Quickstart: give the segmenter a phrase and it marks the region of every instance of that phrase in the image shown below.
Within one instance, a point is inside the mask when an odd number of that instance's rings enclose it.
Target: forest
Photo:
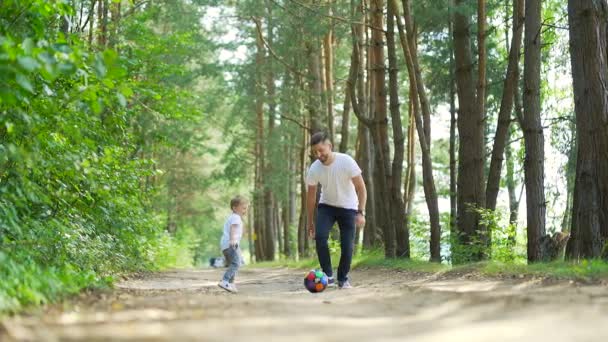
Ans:
[[[551,263],[608,269],[608,89],[608,5],[605,0],[145,0],[1,0],[0,11],[0,312],[15,312],[26,306],[49,303],[86,289],[110,286],[125,275],[170,268],[206,266],[210,257],[222,255],[218,244],[231,197],[240,194],[251,200],[243,246],[247,264],[315,259],[314,242],[306,233],[306,172],[315,158],[310,149],[310,135],[323,130],[332,137],[333,150],[351,155],[362,169],[368,196],[365,227],[357,230],[355,254],[454,266],[481,262],[520,265]],[[339,249],[337,231],[329,238],[332,253]]]

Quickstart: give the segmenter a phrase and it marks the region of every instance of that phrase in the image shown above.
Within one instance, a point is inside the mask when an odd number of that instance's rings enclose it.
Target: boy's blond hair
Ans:
[[[249,202],[247,200],[247,199],[239,195],[238,195],[233,198],[232,198],[230,202],[230,206],[231,210],[234,210],[235,207],[237,207],[243,203]]]

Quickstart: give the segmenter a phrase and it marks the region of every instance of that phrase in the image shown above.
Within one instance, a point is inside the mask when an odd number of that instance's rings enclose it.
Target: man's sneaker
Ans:
[[[233,283],[229,283],[229,284],[233,290],[233,292],[237,293],[238,291],[238,290],[235,284]]]
[[[335,279],[332,277],[328,277],[328,282],[327,286],[330,287],[335,287],[336,285]]]
[[[225,280],[221,280],[218,284],[219,287],[227,291],[232,293],[236,293],[237,291],[229,282]]]
[[[338,284],[340,289],[352,289],[352,286],[348,280],[347,280],[343,282],[339,282],[339,284]]]

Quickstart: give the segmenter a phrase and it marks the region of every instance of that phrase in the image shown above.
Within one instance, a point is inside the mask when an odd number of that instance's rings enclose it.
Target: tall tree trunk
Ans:
[[[373,114],[372,118],[373,122],[371,126],[374,145],[375,169],[378,175],[375,179],[378,183],[377,195],[376,199],[381,216],[378,217],[383,230],[385,253],[386,258],[392,258],[396,256],[396,230],[392,218],[392,213],[395,209],[391,203],[391,196],[389,187],[392,179],[390,163],[390,156],[388,143],[387,106],[387,93],[385,77],[384,37],[383,32],[377,29],[372,29],[371,38],[371,66],[371,81],[373,85],[373,91],[374,104],[372,108]],[[373,27],[378,28],[384,27],[384,0],[372,0],[371,5],[371,23]]]
[[[108,11],[108,0],[98,0],[98,18],[99,30],[98,41],[99,49],[103,50],[107,45]]]
[[[300,216],[298,226],[298,256],[301,258],[307,256],[308,254],[309,241],[307,231],[307,203],[306,196],[307,190],[305,178],[306,178],[306,172],[308,160],[309,159],[307,151],[309,150],[308,143],[309,145],[309,137],[310,133],[306,130],[303,129],[301,133],[301,138],[300,157],[298,163],[298,170],[300,181]],[[303,123],[311,122],[305,118]]]
[[[517,183],[515,177],[515,158],[512,152],[512,148],[511,144],[507,144],[505,148],[506,168],[506,177],[505,181],[508,192],[509,202],[509,224],[515,227],[517,227],[519,208],[519,203],[520,203],[516,188]],[[510,246],[515,246],[517,229],[515,229],[509,237]],[[512,125],[506,140],[510,140],[510,139],[514,130]]]
[[[457,119],[456,115],[457,111],[456,104],[456,83],[454,53],[454,42],[452,41],[450,45],[450,140],[449,144],[450,166],[450,218],[449,222],[450,240],[450,251],[453,256],[457,251],[454,249],[457,235],[456,225],[457,219],[457,171],[456,148],[457,140],[456,133]],[[449,37],[453,36],[454,19],[453,16],[453,0],[449,0]]]
[[[527,211],[527,251],[529,263],[543,260],[543,254],[541,248],[541,240],[545,235],[545,218],[546,206],[544,190],[544,137],[541,119],[540,78],[541,66],[541,6],[542,0],[527,0],[525,4],[524,85],[524,115],[523,126],[526,155],[524,165]]]
[[[312,133],[320,131],[323,129],[321,118],[321,107],[320,107],[322,96],[322,89],[323,89],[320,64],[319,49],[317,42],[313,41],[309,41],[305,42],[308,59],[308,78],[309,86],[308,109]]]
[[[426,136],[426,132],[423,125],[423,120],[419,113],[415,111],[416,125],[422,154],[423,184],[430,219],[431,229],[431,234],[430,249],[431,261],[441,262],[440,245],[441,229],[439,219],[438,198],[434,181],[430,147],[430,137]],[[413,58],[410,48],[411,44],[407,41],[407,37],[402,26],[398,20],[398,25],[402,47],[406,60],[410,82],[415,85],[415,91],[421,106],[423,116],[427,118],[427,121],[430,125],[430,118],[431,114],[430,107],[419,66],[418,60]],[[396,0],[389,0],[394,14],[398,13],[398,6]],[[410,15],[405,14],[406,23],[411,23],[412,19]],[[408,1],[406,0],[405,3],[407,9]]]
[[[513,31],[511,49],[509,54],[507,71],[505,77],[502,97],[494,143],[492,151],[492,155],[486,189],[486,209],[495,210],[500,183],[503,158],[508,137],[515,92],[518,91],[517,82],[517,71],[521,46],[521,41],[523,29],[524,9],[524,0],[513,0]]]
[[[89,9],[88,16],[89,20],[88,23],[88,44],[89,48],[92,48],[93,42],[94,33],[95,21],[95,5],[97,4],[97,0],[91,0],[91,5]]]
[[[459,113],[457,121],[459,136],[458,158],[459,162],[457,180],[458,195],[457,200],[457,217],[458,239],[461,246],[465,247],[465,251],[469,251],[462,255],[455,255],[453,260],[457,263],[469,260],[479,260],[483,258],[482,246],[475,246],[477,241],[483,241],[484,227],[479,224],[479,214],[470,206],[481,207],[485,205],[484,176],[484,122],[482,114],[478,110],[475,90],[476,84],[473,74],[473,62],[471,50],[470,19],[465,8],[467,1],[461,0],[456,0],[455,5],[461,7],[454,12],[454,37],[457,89],[458,93]]]
[[[119,37],[119,31],[121,16],[121,2],[113,2],[110,9],[110,13],[112,21],[111,30],[109,38],[109,47],[113,49],[117,46]]]
[[[387,49],[389,65],[389,98],[391,118],[393,133],[394,156],[392,163],[390,190],[393,219],[393,223],[396,230],[396,256],[400,257],[409,256],[409,235],[405,221],[405,208],[401,191],[403,176],[404,144],[405,140],[402,126],[399,97],[398,63],[397,60],[395,38],[395,15],[393,6],[388,6],[386,40],[387,38]]]
[[[561,228],[561,232],[569,231],[572,223],[572,215],[573,194],[576,177],[576,168],[577,148],[578,142],[576,136],[576,125],[573,117],[573,119],[570,124],[570,130],[572,133],[569,143],[568,160],[566,166],[566,186],[567,190],[566,201],[566,209],[563,216]]]
[[[409,97],[410,101],[408,106],[409,110],[408,117],[409,122],[408,127],[408,153],[407,160],[406,177],[404,183],[404,189],[405,219],[406,229],[409,233],[414,204],[414,199],[416,191],[416,155],[415,150],[416,138],[416,124],[414,111],[419,111],[417,98],[414,85],[410,84],[409,89]],[[408,253],[400,256],[408,259],[411,255],[411,251],[406,252]]]
[[[339,148],[339,152],[346,153],[348,149],[349,140],[350,118],[350,113],[351,101],[350,96],[352,96],[350,86],[349,88],[347,84],[344,90],[345,94],[342,117],[341,134],[341,138]]]
[[[334,113],[333,106],[334,108],[333,71],[333,61],[334,57],[333,46],[333,29],[331,26],[329,32],[325,36],[323,40],[324,53],[325,79],[326,108],[327,116],[327,123],[328,131],[331,137],[335,137],[334,120]],[[331,7],[330,9],[330,16],[331,14]]]
[[[264,158],[265,163],[264,168],[265,224],[266,235],[265,246],[265,254],[268,260],[274,260],[276,252],[276,244],[278,236],[279,229],[277,224],[278,210],[277,203],[271,182],[275,172],[273,165],[274,161],[272,157],[274,151],[270,148],[276,144],[273,144],[276,115],[276,100],[275,79],[272,58],[265,56],[264,64],[266,73],[266,96],[268,107],[268,128],[264,145],[268,146],[263,152],[266,154]],[[271,47],[274,45],[274,37],[273,30],[274,26],[272,12],[272,5],[267,3],[267,41]]]
[[[256,176],[254,192],[254,223],[255,239],[256,261],[263,261],[267,259],[266,232],[267,217],[266,212],[267,203],[265,203],[266,197],[264,193],[264,184],[265,158],[264,139],[265,135],[264,128],[264,91],[263,87],[257,86],[255,90],[256,134],[255,152],[256,162]],[[264,49],[263,40],[260,33],[256,35],[257,48],[255,60],[256,66],[256,84],[263,84],[264,82],[261,72],[264,65]]]
[[[486,91],[486,66],[487,62],[486,53],[486,0],[477,0],[478,4],[478,13],[477,24],[478,30],[477,35],[478,45],[477,43],[478,53],[478,70],[477,93],[477,109],[481,117],[485,119]]]
[[[576,182],[574,188],[571,234],[566,253],[569,259],[608,257],[607,245],[608,233],[608,92],[606,88],[608,73],[607,37],[608,5],[605,0],[568,0],[568,13],[570,32],[570,47],[575,103],[577,147]]]
[[[364,228],[363,243],[363,248],[370,249],[376,246],[376,238],[377,222],[375,193],[374,172],[372,164],[373,152],[370,136],[370,130],[361,120],[361,118],[369,118],[369,108],[370,104],[369,97],[369,83],[366,77],[365,68],[369,61],[369,55],[364,54],[366,50],[364,47],[368,39],[364,25],[367,21],[367,17],[364,11],[364,1],[357,5],[355,0],[351,0],[351,12],[353,20],[353,24],[351,24],[351,40],[352,44],[351,63],[347,82],[347,86],[354,114],[359,118],[357,132],[357,138],[356,159],[362,170],[363,178],[367,188],[368,198],[366,206],[366,224]],[[357,242],[359,241],[361,231],[357,230]]]

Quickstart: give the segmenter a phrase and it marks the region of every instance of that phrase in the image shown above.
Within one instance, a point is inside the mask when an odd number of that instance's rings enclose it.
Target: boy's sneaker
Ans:
[[[237,291],[229,282],[225,280],[221,280],[218,284],[219,287],[227,291],[232,293],[236,293]]]
[[[343,282],[339,282],[339,284],[338,284],[340,289],[352,289],[352,286],[348,280],[347,280]]]
[[[332,277],[328,277],[328,282],[327,287],[335,287],[336,285],[335,279]]]
[[[237,293],[238,291],[238,290],[235,284],[233,283],[229,283],[229,284],[233,290],[233,292]]]

